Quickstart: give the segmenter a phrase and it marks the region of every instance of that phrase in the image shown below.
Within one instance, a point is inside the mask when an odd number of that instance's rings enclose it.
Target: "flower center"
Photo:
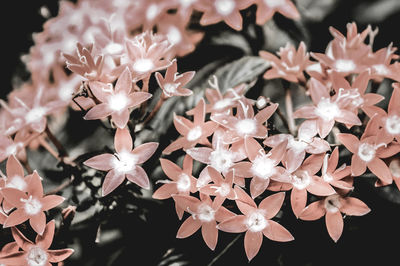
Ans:
[[[339,195],[329,195],[324,201],[324,205],[326,210],[329,212],[333,213],[339,211],[339,209],[341,206],[341,204],[339,200]]]
[[[212,152],[210,156],[211,166],[217,170],[219,172],[226,172],[233,164],[233,153],[227,150],[221,149],[217,149]]]
[[[305,150],[307,148],[308,144],[309,143],[303,142],[305,141],[296,140],[292,138],[290,140],[289,138],[288,146],[289,148],[299,152]]]
[[[254,212],[247,217],[246,222],[245,222],[248,228],[251,232],[258,232],[263,230],[268,224],[268,223],[264,216],[262,212],[258,211]]]
[[[205,222],[209,222],[215,220],[215,212],[213,208],[212,210],[212,207],[206,204],[201,204],[198,208],[197,213],[197,217],[200,221]]]
[[[251,169],[251,171],[254,175],[263,179],[267,179],[275,173],[275,162],[269,158],[268,158],[267,154],[263,156],[257,156],[253,162]]]
[[[197,126],[195,127],[188,132],[187,139],[189,141],[194,141],[198,139],[202,136],[202,130],[200,126]]]
[[[319,101],[319,102],[316,109],[315,110],[316,115],[323,119],[325,121],[330,121],[334,119],[335,117],[339,116],[341,112],[339,108],[336,103],[332,103],[329,98],[324,98]]]
[[[244,119],[242,120],[241,120],[235,125],[237,132],[238,133],[243,136],[251,134],[254,134],[256,130],[256,121],[252,119]]]
[[[119,54],[123,51],[123,46],[120,44],[112,42],[113,43],[109,43],[105,48],[105,50],[107,53],[112,55]]]
[[[27,123],[33,123],[38,122],[45,116],[46,112],[46,108],[42,107],[38,107],[33,109],[32,109],[26,114],[25,119]]]
[[[173,45],[175,45],[181,42],[182,40],[182,36],[180,32],[177,27],[171,26],[170,26],[167,34],[167,38],[169,42]]]
[[[335,67],[338,72],[349,72],[353,71],[356,67],[356,66],[352,60],[342,59],[340,59],[335,62]]]
[[[359,146],[358,151],[358,155],[363,161],[368,162],[372,160],[375,156],[376,151],[374,146],[370,144],[366,143],[363,143]]]
[[[232,0],[218,0],[216,1],[215,2],[215,7],[217,11],[220,15],[226,16],[230,14],[231,14],[235,7],[235,2]]]
[[[389,165],[389,168],[392,174],[395,178],[400,178],[400,159],[395,159],[391,161]]]
[[[37,246],[35,246],[30,249],[26,258],[29,266],[41,266],[46,265],[48,259],[48,255],[47,254],[44,250]]]
[[[42,205],[40,201],[36,200],[38,199],[32,197],[32,195],[30,195],[28,199],[19,199],[22,200],[20,201],[25,203],[24,206],[25,212],[29,215],[34,215],[38,214],[41,210],[42,209]]]
[[[186,192],[190,190],[191,181],[190,180],[189,176],[186,174],[182,173],[178,178],[177,184],[177,188],[179,192]]]
[[[393,116],[390,116],[386,119],[385,126],[387,132],[393,135],[397,135],[400,134],[400,117],[396,115],[391,115]]]
[[[309,171],[299,170],[292,175],[292,184],[298,189],[305,189],[311,182],[311,178],[308,172]]]
[[[148,72],[154,68],[154,65],[152,60],[151,59],[143,58],[141,59],[139,59],[134,63],[133,68],[136,72],[143,73],[144,73]]]
[[[110,96],[109,101],[109,108],[110,106],[111,110],[116,111],[118,112],[123,110],[127,107],[128,103],[128,99],[126,95],[122,93],[120,93]]]
[[[213,107],[216,110],[220,110],[225,108],[231,105],[232,104],[232,100],[228,98],[224,98],[226,99],[222,99],[216,102]]]
[[[7,181],[8,181],[5,187],[8,187],[17,189],[22,191],[26,191],[25,190],[27,186],[27,185],[23,177],[19,176],[13,176],[13,177],[8,179]]]
[[[116,157],[113,161],[114,169],[118,171],[119,172],[128,172],[134,169],[136,164],[138,160],[137,155],[132,154],[132,153],[126,151],[122,151],[121,153],[116,154],[117,159]]]
[[[179,83],[166,83],[164,86],[164,90],[167,95],[168,96],[173,94],[176,93],[176,90],[179,85]]]
[[[380,75],[387,75],[389,73],[388,69],[385,65],[381,64],[377,64],[379,65],[373,65],[372,67],[375,72]]]

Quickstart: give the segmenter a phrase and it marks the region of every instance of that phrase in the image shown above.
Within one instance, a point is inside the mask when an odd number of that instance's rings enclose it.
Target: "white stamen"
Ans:
[[[47,109],[43,107],[37,107],[32,109],[26,114],[25,119],[28,124],[31,123],[39,122],[42,118],[46,115]]]
[[[223,148],[219,148],[211,152],[210,156],[211,166],[217,170],[219,172],[226,172],[233,164],[233,162],[234,154],[228,150],[222,149]]]
[[[172,94],[176,93],[176,89],[179,87],[180,83],[167,83],[165,84],[164,85],[164,90],[166,95],[169,96],[174,95]]]
[[[108,102],[110,109],[117,112],[126,109],[126,108],[128,104],[129,100],[126,94],[122,93],[118,93],[109,97],[109,102]]]
[[[335,62],[335,67],[338,72],[349,72],[353,71],[356,67],[356,66],[352,60],[344,59],[340,59]]]
[[[29,266],[45,266],[48,260],[48,256],[46,252],[38,246],[35,246],[30,249],[26,258]]]
[[[253,162],[251,169],[251,172],[256,176],[263,179],[267,179],[272,176],[275,172],[275,162],[268,157],[270,156],[265,155],[263,156],[257,156]]]
[[[114,167],[112,168],[121,173],[128,172],[134,169],[138,161],[138,156],[127,151],[123,151],[119,153],[114,155],[116,156],[112,162],[113,166]]]
[[[178,28],[174,26],[170,26],[166,35],[169,42],[173,45],[179,44],[182,40],[182,36]]]
[[[231,190],[231,186],[227,183],[223,183],[219,186],[211,186],[211,188],[214,188],[216,193],[219,193],[222,197],[226,197],[230,192]]]
[[[368,162],[372,160],[375,156],[376,150],[374,146],[370,144],[366,143],[361,143],[358,149],[358,155],[363,161]]]
[[[198,139],[202,136],[202,130],[200,126],[196,126],[195,128],[191,129],[188,133],[186,137],[188,141],[194,141]]]
[[[326,210],[329,212],[333,213],[338,212],[341,206],[341,204],[339,200],[340,199],[339,195],[335,194],[336,195],[331,195],[327,197],[324,201],[324,205]]]
[[[133,69],[137,72],[141,73],[145,73],[153,69],[154,68],[154,64],[152,60],[151,59],[143,58],[142,59],[138,59],[133,65]]]
[[[253,119],[243,119],[239,121],[238,122],[235,126],[236,129],[238,134],[242,136],[250,135],[255,133],[257,127],[256,126],[256,121]]]
[[[40,201],[39,201],[35,198],[31,197],[33,196],[31,194],[28,199],[22,199],[21,197],[20,201],[25,203],[24,205],[24,209],[27,214],[30,215],[34,215],[38,214],[41,210],[42,209],[42,205]]]
[[[27,186],[27,183],[25,181],[23,177],[19,176],[14,176],[12,177],[7,179],[7,183],[5,187],[14,188],[22,191],[26,191],[25,190]]]
[[[198,218],[200,221],[205,222],[209,222],[215,220],[215,210],[210,206],[206,204],[202,204],[198,207],[196,215],[195,213],[195,217]]]
[[[232,104],[232,100],[229,98],[226,98],[222,99],[218,101],[213,105],[213,109],[218,110],[224,109],[225,108],[231,105]]]
[[[113,43],[110,43],[104,48],[106,52],[107,53],[113,55],[120,54],[123,50],[123,46],[120,44],[112,42]]]
[[[264,215],[265,214],[260,211],[255,211],[248,216],[245,222],[248,228],[251,232],[259,232],[265,229],[268,225],[268,221],[265,219]]]
[[[396,135],[400,134],[400,117],[396,115],[388,116],[385,122],[385,128],[388,133],[392,135]]]
[[[305,189],[311,182],[311,178],[308,172],[303,170],[298,170],[291,176],[292,178],[292,184],[298,189]]]
[[[214,4],[217,11],[220,15],[226,16],[232,13],[232,12],[235,8],[235,2],[232,0],[216,0]]]
[[[285,0],[264,0],[264,3],[271,8],[274,8],[285,5],[286,4]]]
[[[375,72],[380,75],[385,75],[389,74],[389,70],[388,69],[385,65],[381,64],[377,65],[373,65],[372,67]]]
[[[178,178],[177,184],[177,188],[179,192],[186,192],[190,190],[191,183],[190,178],[187,174],[182,173]]]
[[[319,102],[316,109],[315,110],[315,114],[321,118],[325,121],[330,121],[339,116],[341,113],[340,109],[335,102],[331,102],[330,99],[331,98],[324,98],[319,101]]]

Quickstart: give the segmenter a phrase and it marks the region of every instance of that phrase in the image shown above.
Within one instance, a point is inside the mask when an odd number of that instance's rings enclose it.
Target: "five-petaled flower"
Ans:
[[[102,196],[106,196],[119,186],[125,179],[125,177],[131,182],[136,184],[143,188],[148,189],[150,186],[148,177],[143,168],[138,165],[147,161],[154,153],[158,147],[158,143],[152,142],[142,144],[133,149],[133,142],[128,128],[121,129],[117,128],[114,140],[115,154],[106,153],[95,156],[85,161],[84,164],[95,169],[103,171],[109,171],[105,177],[102,187]]]

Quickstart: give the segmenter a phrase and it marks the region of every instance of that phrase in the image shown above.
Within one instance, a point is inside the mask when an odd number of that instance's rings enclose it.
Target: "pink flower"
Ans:
[[[183,162],[183,166],[182,169],[178,166],[169,160],[162,158],[160,158],[161,167],[163,171],[171,180],[161,180],[156,183],[165,183],[155,191],[152,196],[155,199],[166,199],[171,197],[174,195],[190,195],[190,193],[194,193],[197,191],[196,184],[196,178],[192,176],[193,160],[189,155],[185,155]],[[176,211],[179,219],[182,219],[184,209],[179,208],[176,204]]]
[[[325,138],[331,131],[336,121],[350,125],[361,125],[361,122],[357,115],[347,109],[347,98],[348,94],[344,90],[339,90],[338,94],[331,97],[327,88],[322,83],[311,77],[309,91],[310,91],[312,100],[315,105],[307,105],[299,108],[294,114],[294,118],[299,118],[312,119],[316,121],[318,132],[321,138]]]
[[[353,135],[348,133],[339,133],[337,136],[342,144],[352,153],[353,153],[351,161],[351,172],[353,176],[360,176],[365,172],[367,168],[380,179],[380,181],[386,184],[392,183],[391,173],[388,167],[381,158],[387,158],[399,152],[400,150],[400,145],[392,144],[393,145],[388,145],[377,138],[377,127],[373,126],[378,122],[379,116],[374,116],[368,123],[364,132],[360,139]]]
[[[302,163],[307,153],[314,154],[321,154],[331,149],[328,142],[320,138],[315,136],[317,133],[316,123],[311,120],[306,120],[299,126],[298,131],[298,137],[294,138],[291,134],[279,134],[273,135],[268,138],[262,143],[270,147],[275,147],[281,143],[287,140],[288,141],[286,153],[282,161],[283,164],[289,172],[294,172]]]
[[[337,194],[334,194],[314,202],[308,205],[301,213],[299,217],[300,219],[308,221],[320,219],[324,215],[327,229],[330,236],[336,243],[342,234],[343,230],[343,218],[341,212],[347,215],[362,216],[370,212],[370,210],[366,204],[360,200],[356,198],[352,197],[347,197],[341,196]]]
[[[6,257],[8,255],[13,254],[17,252],[18,252],[19,248],[18,244],[16,242],[12,242],[10,243],[6,243],[8,244],[4,245],[0,252],[0,263],[2,263],[1,260],[2,257]]]
[[[257,5],[256,18],[256,23],[259,25],[263,25],[272,18],[275,13],[277,12],[289,18],[294,19],[299,19],[300,15],[295,5],[289,0],[254,0],[255,4]]]
[[[298,82],[305,83],[305,77],[303,73],[306,68],[313,63],[309,60],[309,55],[306,51],[306,47],[303,41],[299,46],[297,52],[294,46],[288,43],[285,47],[281,47],[277,53],[280,58],[278,58],[273,54],[266,51],[260,51],[259,55],[266,60],[271,63],[272,68],[267,71],[264,75],[264,79],[269,79],[282,78],[288,80],[288,81],[297,83]]]
[[[268,186],[271,180],[282,182],[290,182],[289,175],[285,168],[278,166],[284,156],[286,151],[287,141],[282,142],[267,153],[257,141],[252,138],[248,137],[245,140],[245,148],[250,162],[240,162],[236,164],[235,168],[234,168],[239,176],[252,177],[250,185],[250,192],[252,197],[255,198],[263,193]]]
[[[335,187],[346,190],[353,189],[352,183],[352,179],[348,180],[344,180],[344,178],[349,177],[351,173],[351,167],[344,164],[338,168],[336,168],[338,164],[339,158],[339,150],[337,146],[333,151],[330,156],[327,154],[325,155],[324,160],[322,167],[321,174],[324,181]]]
[[[149,189],[149,182],[147,174],[139,164],[141,164],[148,160],[154,153],[158,147],[158,143],[154,142],[151,142],[140,145],[133,149],[133,142],[128,128],[120,129],[118,127],[114,139],[115,154],[111,154],[107,153],[95,156],[85,161],[84,164],[95,169],[103,171],[109,171],[105,177],[102,187],[102,195],[103,197],[107,195],[117,188],[126,178],[131,182],[136,184],[142,188]]]
[[[34,243],[23,235],[16,227],[11,228],[12,234],[18,247],[22,249],[22,251],[18,251],[13,244],[13,252],[9,252],[6,256],[0,256],[0,263],[3,263],[7,265],[44,265],[48,266],[53,265],[50,263],[58,263],[63,261],[69,257],[75,250],[67,248],[65,249],[51,250],[49,249],[52,243],[54,235],[55,225],[54,220],[51,220],[45,227],[44,231],[42,235],[37,235]]]
[[[138,106],[153,96],[149,93],[145,92],[132,92],[132,78],[130,70],[127,67],[117,80],[117,82],[114,89],[112,85],[96,81],[89,82],[89,86],[94,95],[101,103],[96,105],[89,110],[84,117],[84,119],[91,120],[98,119],[102,119],[110,116],[115,125],[119,128],[124,128],[129,121],[130,109],[138,107]]]
[[[221,21],[223,21],[232,28],[238,31],[242,30],[242,20],[243,20],[239,11],[248,7],[253,4],[253,0],[203,0],[195,4],[195,8],[203,12],[200,22],[201,25],[206,25],[215,24]]]
[[[217,244],[218,236],[217,222],[223,221],[235,215],[234,214],[221,205],[221,202],[212,201],[208,195],[200,193],[200,199],[186,195],[174,195],[173,198],[178,206],[192,215],[184,221],[177,233],[177,238],[186,238],[193,234],[199,229],[201,228],[202,235],[205,242],[210,249],[214,250]]]
[[[46,217],[44,212],[57,206],[65,200],[63,197],[56,195],[52,195],[44,196],[41,178],[35,170],[30,178],[30,182],[27,188],[27,193],[14,188],[3,188],[1,191],[6,201],[16,208],[16,210],[10,213],[3,226],[4,228],[14,226],[22,223],[29,219],[31,227],[40,235],[42,235],[45,229],[46,223]]]
[[[336,193],[329,183],[322,178],[316,175],[321,168],[324,158],[324,154],[313,154],[308,157],[298,169],[291,174],[292,181],[292,185],[291,198],[290,198],[292,210],[297,218],[301,212],[305,208],[307,201],[307,192],[319,196],[328,196]]]
[[[196,106],[194,110],[193,118],[193,122],[184,117],[180,116],[174,115],[174,123],[176,130],[183,136],[180,137],[169,145],[163,150],[163,154],[169,154],[172,152],[182,148],[185,150],[194,147],[198,143],[209,146],[210,144],[207,138],[213,133],[218,126],[218,124],[212,121],[205,122],[205,103],[204,99],[201,99]]]
[[[264,124],[272,115],[278,107],[278,104],[273,104],[261,110],[254,116],[254,111],[252,105],[247,105],[241,101],[239,101],[240,105],[238,105],[236,116],[230,114],[220,113],[216,113],[211,116],[211,120],[226,128],[227,130],[224,135],[223,140],[226,144],[233,143],[243,140],[247,136],[255,138],[260,138],[265,139],[268,135],[268,131]]]
[[[260,249],[263,239],[263,235],[274,241],[285,242],[294,240],[294,239],[290,232],[281,225],[271,219],[276,216],[280,209],[285,198],[285,193],[283,192],[277,193],[267,197],[261,201],[258,206],[249,195],[236,185],[235,190],[238,196],[236,203],[237,206],[244,215],[237,215],[225,220],[218,224],[217,228],[225,232],[236,233],[246,232],[244,239],[244,246],[247,257],[250,261],[256,256]]]
[[[177,71],[177,62],[175,58],[167,69],[164,77],[158,72],[155,73],[155,76],[158,83],[163,92],[163,97],[168,98],[174,96],[188,96],[192,95],[192,91],[184,87],[193,77],[196,71],[191,71],[180,74]]]

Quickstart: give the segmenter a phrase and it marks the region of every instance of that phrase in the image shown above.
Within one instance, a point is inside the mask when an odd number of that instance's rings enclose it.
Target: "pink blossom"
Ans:
[[[295,5],[289,0],[277,0],[279,1],[271,0],[258,0],[254,1],[257,6],[256,17],[256,23],[259,25],[263,25],[272,18],[275,13],[277,12],[289,18],[294,19],[299,19],[300,15]]]

